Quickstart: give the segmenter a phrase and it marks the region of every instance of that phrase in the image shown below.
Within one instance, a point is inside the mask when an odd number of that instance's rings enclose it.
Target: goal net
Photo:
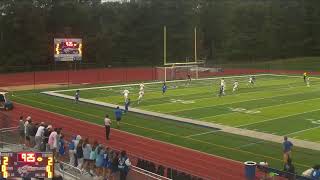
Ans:
[[[187,79],[187,78],[189,74],[192,79],[198,79],[199,77],[199,69],[202,64],[198,63],[199,64],[193,64],[173,63],[173,64],[169,66],[159,67],[156,68],[157,76],[157,80],[160,81],[165,81],[180,80]]]

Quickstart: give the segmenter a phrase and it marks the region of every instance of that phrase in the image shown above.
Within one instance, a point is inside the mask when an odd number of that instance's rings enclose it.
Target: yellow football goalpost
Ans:
[[[205,62],[202,60],[198,60],[197,55],[197,29],[195,26],[194,31],[194,57],[193,61],[189,62],[177,62],[169,63],[167,59],[167,28],[165,25],[163,28],[163,66],[165,66],[161,68],[164,68],[164,81],[167,81],[167,69],[169,69],[172,71],[176,68],[195,68],[195,73],[196,71],[195,78],[197,79],[199,75],[198,70],[199,65],[204,65]],[[173,80],[172,78],[171,80]]]

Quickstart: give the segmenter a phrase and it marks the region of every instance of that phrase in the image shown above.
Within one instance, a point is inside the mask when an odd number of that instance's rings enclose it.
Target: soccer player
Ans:
[[[126,88],[123,92],[125,103],[127,101],[129,97],[129,93],[130,93]]]
[[[80,91],[78,90],[76,90],[75,97],[75,102],[78,103],[80,96]]]
[[[144,84],[142,83],[138,86],[140,86],[140,91],[144,91]]]
[[[190,85],[191,83],[191,75],[189,73],[187,74],[186,85]]]
[[[220,84],[219,97],[220,97],[225,95],[225,82],[223,77],[220,82]]]
[[[303,75],[304,83],[306,83],[307,77],[307,72],[304,72]]]
[[[128,112],[128,109],[131,102],[129,97],[125,102],[125,109],[124,113]]]
[[[238,91],[238,86],[239,84],[237,80],[236,80],[233,85],[233,91],[234,93],[237,89]]]
[[[166,83],[164,81],[162,88],[162,95],[164,95],[167,89]]]
[[[142,91],[140,90],[138,98],[138,104],[141,102],[144,95],[144,91]]]
[[[307,87],[310,87],[310,78],[308,77],[307,76],[306,81]]]
[[[254,76],[250,76],[248,83],[248,86],[253,86],[254,84]]]

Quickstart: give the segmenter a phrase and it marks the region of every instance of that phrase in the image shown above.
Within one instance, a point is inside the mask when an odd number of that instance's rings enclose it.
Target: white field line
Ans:
[[[218,129],[217,130],[205,132],[204,133],[200,133],[187,136],[186,137],[188,138],[197,136],[209,134],[214,133],[222,130]]]
[[[107,88],[124,87],[133,86],[137,86],[141,83],[135,83],[133,84],[126,84],[120,85],[104,86],[94,87],[84,88],[68,89],[64,90],[46,91],[47,92],[65,92],[79,90],[84,90],[101,89]],[[224,76],[211,78],[207,78],[195,79],[195,81],[207,80],[211,80],[225,78],[225,79],[234,78],[247,77],[251,75],[240,75],[238,76]],[[162,84],[163,82],[161,81],[159,82],[154,82],[144,83],[145,85],[154,84]],[[167,83],[174,82],[184,82],[187,80],[183,79],[185,80],[180,80],[166,81]],[[269,75],[271,74],[257,74],[254,76],[264,76]]]
[[[260,107],[262,108],[250,109],[251,110],[262,110],[268,108],[280,106],[284,105],[295,104],[307,101],[312,101],[318,99],[320,99],[320,98],[315,98],[313,99],[309,99],[298,101],[296,101],[288,103],[282,103],[275,105]],[[209,118],[221,116],[228,115],[236,113],[240,113],[236,111],[235,112],[229,113],[220,114],[212,116],[202,117],[204,118],[198,118],[201,119],[207,119]],[[313,110],[311,111],[306,111],[309,112],[313,112]],[[301,114],[307,113],[305,112]],[[261,121],[259,122],[263,122],[265,121]],[[252,123],[248,124],[251,125],[251,124]],[[319,108],[318,110],[320,110]],[[299,112],[298,114],[300,114]],[[284,115],[283,117],[285,117]],[[258,123],[257,121],[256,123]],[[255,124],[254,122],[253,124]],[[247,123],[246,125],[248,125]],[[242,124],[241,126],[243,126]]]
[[[291,133],[285,135],[287,136],[292,135],[300,133],[311,130],[320,128],[320,126],[315,126],[317,127],[314,127],[302,130]]]
[[[239,101],[235,101],[227,103],[218,104],[214,105],[197,107],[191,108],[185,108],[178,111],[175,110],[171,111],[166,111],[166,113],[169,113],[183,111],[187,111],[196,109],[212,107],[216,107],[216,106],[232,104],[245,102],[259,100],[267,99],[276,97],[280,97],[285,96],[297,94],[296,95],[301,94],[303,93],[288,93],[290,94],[281,95],[271,96],[262,98],[258,98],[245,100]],[[238,95],[243,95],[259,93],[260,94],[262,92],[266,92],[264,91],[256,92],[256,91],[254,92],[250,92],[235,94]],[[148,105],[146,106],[141,106],[140,108],[144,109],[145,107],[160,106],[158,105]],[[279,88],[282,90],[286,90],[291,89],[293,88]],[[208,99],[212,99],[214,97],[209,97],[211,98],[201,98],[200,100]],[[163,103],[160,105],[165,104],[174,104],[172,103]],[[312,92],[317,91],[319,90],[313,90],[315,91],[310,91]],[[298,89],[301,86],[297,86]],[[267,107],[269,106],[264,106]]]

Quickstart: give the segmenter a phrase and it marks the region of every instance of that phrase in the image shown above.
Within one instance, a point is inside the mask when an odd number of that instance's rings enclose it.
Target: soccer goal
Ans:
[[[188,59],[187,58],[185,62],[177,61],[172,62],[174,63],[169,63],[167,59],[167,30],[166,26],[164,26],[163,33],[163,41],[164,39],[163,46],[163,67],[158,67],[156,68],[157,76],[157,80],[160,81],[164,81],[179,80],[188,78],[188,74],[193,79],[198,79],[199,77],[199,68],[203,68],[205,61],[201,60],[198,60],[197,55],[197,29],[195,26],[194,31],[194,59]]]
[[[167,81],[178,80],[187,79],[189,74],[192,79],[198,79],[199,77],[199,73],[203,67],[204,66],[204,62],[202,61],[198,61],[200,62],[184,63],[172,63],[169,65],[164,66],[162,67],[158,67],[156,68],[157,78],[158,81]]]

